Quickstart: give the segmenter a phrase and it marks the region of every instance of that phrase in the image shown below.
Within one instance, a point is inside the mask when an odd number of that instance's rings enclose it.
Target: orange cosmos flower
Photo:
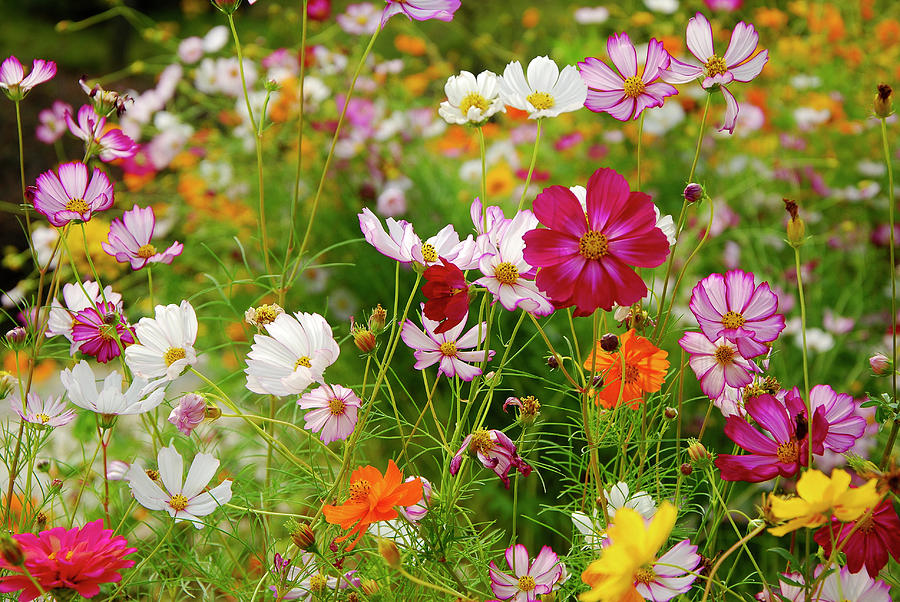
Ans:
[[[372,523],[397,518],[398,514],[394,506],[409,506],[417,503],[423,499],[423,489],[421,479],[417,478],[408,482],[403,482],[403,475],[393,460],[389,460],[384,476],[373,466],[359,467],[352,473],[349,488],[350,497],[344,504],[337,506],[325,505],[323,509],[327,522],[340,525],[344,529],[351,529],[347,534],[334,540],[341,543],[355,533],[356,537],[347,548],[348,552],[353,548]]]
[[[596,341],[595,348],[589,355],[584,363],[584,368],[588,371],[592,370],[603,379],[604,384],[602,390],[595,394],[598,403],[608,408],[612,408],[624,402],[634,409],[643,401],[643,394],[659,391],[664,381],[669,362],[665,359],[669,353],[656,347],[647,339],[635,334],[635,329],[631,329],[620,337],[619,348],[614,352],[607,352],[602,349],[600,341]],[[622,373],[623,362],[625,376],[623,385]]]

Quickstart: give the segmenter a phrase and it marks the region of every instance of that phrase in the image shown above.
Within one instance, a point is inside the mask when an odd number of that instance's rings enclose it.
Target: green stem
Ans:
[[[889,217],[890,224],[889,237],[891,296],[892,356],[892,377],[891,381],[892,401],[896,403],[897,395],[897,373],[896,369],[897,357],[897,335],[896,302],[895,241],[894,192],[892,163],[888,144],[886,118],[881,118],[881,125],[883,148],[888,177]],[[880,464],[882,471],[886,466],[891,456],[900,426],[900,419],[895,417]]]
[[[24,150],[20,101],[16,100],[15,104],[18,140],[19,162],[20,171],[21,191],[26,222],[26,237],[30,243],[31,237],[30,213],[26,194],[26,188],[24,166]]]
[[[486,211],[487,207],[486,190],[486,156],[484,135],[482,126],[478,126],[480,154],[481,158],[481,193],[482,221],[482,231],[487,233],[487,224]]]
[[[154,549],[135,567],[130,571],[128,577],[122,581],[112,595],[107,599],[111,600],[120,599],[116,597],[130,581],[134,576],[139,574],[140,569],[156,554],[168,538],[172,531],[176,523],[173,519],[170,524],[169,528],[159,541]]]
[[[522,211],[532,176],[538,152],[540,139],[541,138],[542,124],[543,119],[539,118],[537,121],[537,132],[530,164],[527,174],[526,180],[517,210]]]
[[[640,191],[642,187],[641,154],[642,134],[644,123],[645,112],[641,112],[638,128],[637,141],[637,191]]]

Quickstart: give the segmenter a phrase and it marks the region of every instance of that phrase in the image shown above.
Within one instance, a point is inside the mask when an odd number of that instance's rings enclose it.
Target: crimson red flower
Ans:
[[[468,284],[463,273],[457,266],[440,256],[439,258],[443,265],[434,264],[424,271],[423,276],[427,281],[422,289],[427,301],[424,305],[424,313],[427,318],[442,323],[433,331],[438,334],[448,331],[466,318],[469,309]]]
[[[82,527],[69,530],[59,527],[43,531],[38,534],[26,533],[13,535],[24,555],[24,567],[11,564],[5,559],[0,557],[0,568],[11,573],[0,577],[0,592],[13,592],[22,590],[18,598],[19,602],[28,602],[38,597],[41,593],[26,574],[25,569],[45,592],[56,589],[72,589],[84,598],[91,598],[100,592],[99,584],[120,581],[122,577],[119,570],[134,566],[135,561],[123,558],[137,550],[129,547],[123,536],[112,537],[113,530],[103,529],[103,520],[97,520]]]
[[[870,577],[875,578],[887,563],[889,555],[900,562],[900,521],[891,501],[885,500],[877,506],[870,517],[864,519],[841,548],[847,557],[847,565],[852,573],[858,573],[864,566]],[[833,518],[831,525],[823,527],[815,533],[814,538],[817,543],[824,548],[826,557],[830,557],[833,540],[839,547],[859,520],[843,523]]]

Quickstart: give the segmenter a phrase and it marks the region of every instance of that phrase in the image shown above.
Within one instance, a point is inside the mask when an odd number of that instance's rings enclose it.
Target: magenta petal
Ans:
[[[580,257],[579,252],[579,239],[557,231],[544,229],[536,229],[525,233],[523,237],[526,245],[523,253],[525,261],[531,266],[542,267],[554,265]]]
[[[772,457],[752,455],[739,455],[719,454],[715,461],[715,465],[719,468],[721,479],[730,481],[762,482],[773,478],[781,472]]]
[[[647,293],[647,287],[639,275],[631,268],[613,256],[604,259],[602,263],[609,278],[614,284],[612,288],[614,292],[614,302],[621,306],[629,306],[641,300]],[[611,307],[605,307],[608,311]]]
[[[578,64],[583,81],[591,88],[603,91],[612,90],[623,90],[624,79],[603,62],[596,58],[592,57],[588,57]]]
[[[786,407],[772,395],[764,394],[745,401],[745,409],[756,422],[771,433],[777,441],[782,443],[790,441],[794,433],[794,428],[792,417],[788,415]]]
[[[621,33],[609,37],[607,43],[607,51],[612,61],[624,78],[632,77],[637,75],[637,60],[635,48],[627,34]]]
[[[587,186],[586,203],[588,220],[591,230],[605,232],[610,221],[621,213],[629,199],[631,191],[627,182],[620,174],[609,168],[601,168],[594,172],[588,182]]]
[[[579,238],[587,231],[587,226],[581,206],[574,194],[566,187],[555,185],[544,189],[535,199],[533,203],[534,214],[542,224],[551,229],[565,232]]]
[[[774,456],[777,450],[778,442],[767,437],[754,428],[743,418],[736,416],[729,416],[726,420],[724,431],[728,437],[744,450],[756,454],[768,455]]]

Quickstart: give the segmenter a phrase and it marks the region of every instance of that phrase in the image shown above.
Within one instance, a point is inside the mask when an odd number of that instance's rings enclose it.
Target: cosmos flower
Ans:
[[[554,590],[564,575],[565,569],[555,552],[548,546],[543,546],[538,554],[533,560],[529,560],[527,548],[521,544],[516,544],[506,549],[505,560],[513,574],[508,574],[500,571],[493,561],[490,562],[489,571],[492,592],[501,600],[511,600],[515,602],[532,602],[538,600],[537,595],[547,594]]]
[[[380,25],[380,15],[376,6],[368,1],[362,3],[352,4],[347,6],[345,13],[340,14],[335,17],[337,24],[346,32],[355,35],[372,35],[377,31]]]
[[[171,264],[174,258],[180,255],[183,250],[183,244],[177,241],[163,251],[159,251],[151,242],[156,224],[155,215],[151,207],[142,208],[134,204],[132,209],[123,213],[122,217],[112,220],[108,236],[108,241],[102,241],[101,246],[106,253],[122,263],[130,263],[132,270],[140,269],[151,263],[161,263]]]
[[[321,433],[320,438],[326,445],[336,440],[346,440],[353,431],[357,421],[357,412],[361,402],[351,389],[338,385],[330,385],[324,384],[319,387],[304,394],[297,403],[301,408],[311,410],[304,416],[306,428],[312,432]]]
[[[587,95],[587,86],[582,80],[575,66],[567,65],[561,72],[555,62],[546,55],[533,58],[527,67],[527,78],[519,61],[513,61],[506,66],[500,84],[500,93],[502,102],[517,109],[528,112],[530,119],[557,116],[562,113],[578,110],[583,106]]]
[[[79,162],[62,163],[58,169],[58,175],[51,170],[45,172],[37,177],[36,186],[30,187],[28,191],[36,211],[47,217],[53,226],[61,227],[73,220],[89,221],[94,212],[110,209],[114,202],[113,186],[106,175],[99,169],[95,167],[89,178],[87,165]]]
[[[868,517],[844,522],[832,516],[831,522],[814,533],[814,540],[824,549],[825,557],[831,558],[833,541],[847,557],[847,568],[855,574],[865,568],[871,578],[877,577],[881,569],[888,564],[889,555],[900,562],[900,520],[891,501],[885,500],[876,506]]]
[[[481,367],[470,364],[490,361],[495,351],[463,351],[479,346],[487,337],[487,326],[486,321],[474,326],[462,335],[466,320],[465,318],[448,330],[439,334],[435,332],[439,322],[431,320],[423,315],[422,320],[424,331],[415,326],[408,318],[401,329],[401,337],[404,343],[413,350],[416,359],[415,368],[421,370],[439,362],[438,373],[451,378],[458,376],[461,380],[470,381],[481,373]]]
[[[229,502],[232,497],[232,481],[227,479],[215,487],[205,490],[211,479],[215,476],[219,466],[219,460],[209,454],[198,453],[193,460],[185,479],[184,474],[183,459],[174,446],[160,448],[158,455],[158,478],[152,480],[138,459],[129,469],[125,477],[128,482],[135,500],[149,510],[165,510],[176,522],[189,521],[199,530],[206,525],[200,517],[209,515],[219,507]]]
[[[355,576],[356,570],[346,571],[340,578],[325,574],[319,567],[315,555],[305,551],[300,557],[300,562],[295,565],[290,559],[284,559],[277,553],[275,554],[273,572],[278,586],[268,586],[275,596],[276,600],[298,600],[302,602],[312,602],[326,590],[344,589],[350,586],[357,587],[361,585],[360,579]]]
[[[187,368],[195,364],[197,360],[196,352],[193,346],[196,339],[198,325],[195,310],[188,301],[184,300],[178,305],[170,304],[165,306],[156,305],[154,318],[145,317],[140,320],[134,329],[139,342],[128,347],[125,351],[126,362],[135,375],[148,379],[174,380]]]
[[[840,453],[845,452],[851,448],[859,437],[863,436],[866,428],[866,419],[856,413],[858,405],[850,395],[836,393],[829,385],[815,385],[810,391],[810,405],[814,412],[819,407],[824,408],[824,417],[828,427],[828,431],[824,441],[825,449]],[[796,398],[798,404],[803,404],[799,388],[795,387],[791,390],[786,392],[786,396]]]
[[[465,438],[450,463],[450,473],[455,476],[460,469],[464,453],[468,450],[475,454],[484,466],[494,471],[508,489],[510,485],[509,472],[514,469],[518,470],[525,478],[531,473],[532,469],[517,453],[516,446],[502,431],[481,429],[472,433]]]
[[[24,420],[30,423],[50,427],[64,426],[74,420],[76,416],[74,411],[67,408],[65,402],[60,398],[49,397],[42,400],[36,392],[30,391],[26,397],[26,404],[22,403],[21,396],[17,390],[9,398],[10,408]]]
[[[452,263],[443,258],[439,258],[443,265],[436,264],[429,267],[423,272],[423,277],[426,281],[422,288],[426,301],[423,306],[423,312],[425,316],[439,324],[434,330],[435,334],[441,334],[462,322],[466,319],[469,307],[468,283],[462,271]]]
[[[664,381],[669,364],[667,358],[668,352],[655,347],[649,340],[636,334],[633,328],[620,336],[618,349],[614,352],[603,351],[600,341],[596,342],[595,347],[585,360],[583,366],[588,371],[592,371],[603,379],[603,388],[595,394],[599,404],[608,408],[612,408],[624,403],[633,409],[643,402],[643,394],[659,391]]]
[[[0,87],[9,98],[14,101],[20,101],[36,86],[53,78],[58,70],[55,62],[41,59],[34,59],[31,72],[26,77],[24,73],[24,68],[20,61],[14,56],[10,56],[0,64]]]
[[[189,436],[193,430],[202,423],[206,416],[206,401],[203,396],[193,393],[189,393],[184,395],[179,399],[178,403],[172,410],[167,420],[178,428],[184,435]]]
[[[464,70],[458,75],[449,77],[444,87],[448,100],[441,103],[438,112],[441,117],[448,123],[461,125],[468,124],[482,124],[497,112],[505,112],[505,108],[499,92],[500,79],[495,73],[488,71],[483,71],[476,76],[470,72]]]
[[[114,292],[110,286],[106,286],[101,294],[99,285],[91,280],[86,280],[80,285],[68,282],[64,285],[62,290],[63,304],[53,298],[49,315],[46,336],[50,337],[64,335],[71,343],[69,354],[74,356],[82,341],[75,341],[72,335],[75,315],[88,308],[95,307],[104,302],[114,305],[117,312],[121,312],[122,306],[122,297],[120,293]]]
[[[403,13],[408,19],[420,21],[435,19],[447,22],[451,21],[455,13],[461,5],[461,0],[386,0],[387,4],[382,13],[381,24],[382,29],[390,17]]]
[[[83,105],[78,112],[76,121],[69,112],[66,117],[66,122],[71,133],[85,142],[86,151],[93,155],[98,155],[102,161],[107,162],[117,159],[129,158],[137,152],[139,146],[119,128],[106,129],[106,117],[97,116],[93,105]]]
[[[164,400],[164,389],[158,389],[145,396],[143,391],[148,382],[140,377],[136,377],[126,391],[122,393],[122,375],[113,370],[104,380],[102,389],[98,391],[96,377],[88,362],[83,360],[70,369],[64,369],[60,374],[60,379],[67,392],[70,401],[80,407],[102,415],[125,415],[145,413],[157,407]]]
[[[609,37],[607,41],[607,51],[618,73],[597,58],[589,57],[579,64],[581,76],[588,88],[585,106],[593,112],[606,112],[621,122],[639,118],[644,109],[662,106],[665,98],[679,93],[674,87],[659,80],[661,71],[669,66],[670,56],[662,43],[654,38],[649,43],[644,68],[639,76],[636,50],[628,35],[621,33]]]
[[[57,100],[52,103],[51,108],[45,109],[38,113],[39,124],[35,132],[37,139],[46,144],[53,144],[61,138],[67,130],[66,118],[66,114],[73,110],[71,106],[64,102]]]
[[[892,602],[889,585],[884,582],[862,572],[854,572],[848,565],[832,571],[823,580],[810,594],[810,602]],[[784,600],[791,602],[803,602],[807,601],[806,590],[802,586],[805,582],[804,576],[799,573],[787,573],[782,575],[791,581],[780,580],[780,593]],[[814,575],[817,579],[826,567],[819,565],[814,569]]]
[[[702,392],[713,400],[720,398],[725,390],[726,385],[733,388],[741,388],[752,383],[756,366],[741,356],[735,344],[722,337],[712,343],[703,333],[687,332],[679,341],[679,345],[690,354],[689,364],[700,382]]]
[[[105,363],[121,355],[122,349],[134,343],[131,327],[120,313],[120,309],[115,304],[100,302],[95,309],[91,306],[78,312],[72,319],[72,338],[74,342],[79,344],[79,349],[82,353],[96,357],[98,362]]]
[[[477,268],[476,244],[471,235],[461,242],[452,225],[447,225],[435,235],[424,241],[416,234],[412,225],[404,220],[385,219],[389,231],[384,230],[379,220],[369,208],[364,208],[358,216],[361,230],[366,240],[380,253],[404,264],[417,263],[425,267],[438,263],[440,258],[444,258],[464,270]]]

